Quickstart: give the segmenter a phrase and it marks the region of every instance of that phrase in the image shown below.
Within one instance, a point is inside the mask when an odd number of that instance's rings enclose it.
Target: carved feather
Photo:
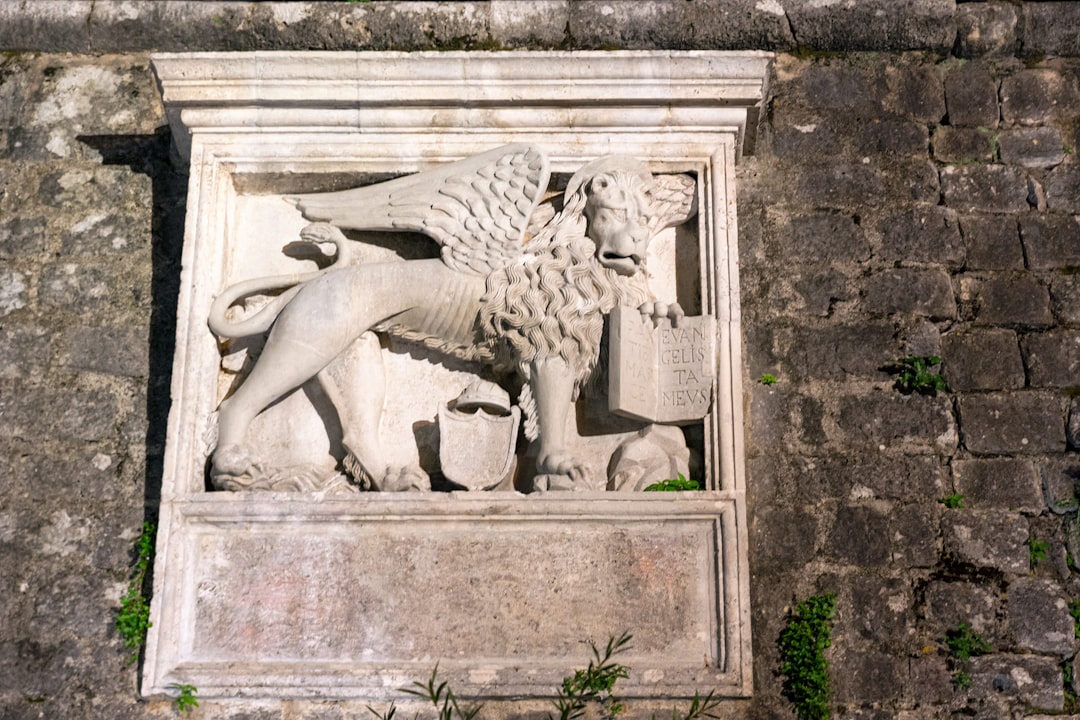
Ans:
[[[695,178],[685,174],[654,176],[654,186],[652,196],[652,218],[650,222],[650,228],[654,234],[666,228],[681,224],[697,214],[697,191]]]
[[[364,187],[337,192],[304,195],[291,198],[305,218],[355,230],[418,231],[430,236],[442,246],[442,260],[452,269],[473,274],[485,275],[505,265],[520,254],[525,231],[548,183],[549,169],[546,157],[534,147],[516,143],[427,171]]]

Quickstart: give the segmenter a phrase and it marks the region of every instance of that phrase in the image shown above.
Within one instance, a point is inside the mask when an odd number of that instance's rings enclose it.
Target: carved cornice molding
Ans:
[[[192,134],[271,131],[405,133],[516,128],[534,130],[612,126],[680,130],[730,128],[738,134],[738,149],[752,152],[758,110],[764,95],[771,52],[616,52],[401,53],[397,52],[276,52],[156,54],[153,61],[172,130],[182,157],[189,157]]]

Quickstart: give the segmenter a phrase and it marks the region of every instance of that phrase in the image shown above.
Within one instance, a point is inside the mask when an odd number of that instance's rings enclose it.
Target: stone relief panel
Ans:
[[[752,691],[743,476],[741,374],[734,162],[749,147],[769,56],[758,53],[283,53],[158,55],[154,61],[177,147],[191,168],[172,397],[143,693],[166,693],[171,683],[193,683],[205,698],[387,700],[436,664],[461,697],[513,699],[549,697],[582,646],[630,630],[636,639],[625,697],[691,697],[696,690],[741,698]],[[701,481],[699,492],[641,493],[651,483],[681,476]]]
[[[325,268],[239,281],[219,293],[209,311],[208,326],[223,343],[223,371],[232,377],[215,417],[216,442],[210,470],[213,487],[228,490],[417,490],[470,488],[632,490],[689,472],[690,451],[678,430],[664,432],[650,425],[700,422],[711,406],[715,331],[711,317],[687,317],[676,298],[659,299],[650,288],[649,243],[660,232],[684,223],[697,213],[697,185],[692,174],[652,174],[641,160],[609,155],[585,164],[557,191],[542,148],[511,144],[429,171],[343,191],[287,197],[307,224],[282,246],[291,256],[328,256]],[[253,423],[266,409],[300,388],[323,424],[332,461],[282,464],[272,456],[309,437],[296,429],[299,398],[276,414],[277,438],[247,439]],[[453,379],[417,395],[413,377],[388,384],[383,347],[392,338],[404,349],[467,365],[482,373],[459,394]],[[438,433],[417,434],[417,443],[437,440],[439,466],[423,468],[420,458],[398,465],[380,436],[384,407],[408,410]],[[605,436],[615,445],[604,469],[575,456],[570,434]],[[568,428],[569,414],[578,400],[602,414],[605,396],[610,410],[635,420],[616,424],[609,419]],[[406,259],[400,245],[423,245],[401,233],[422,233],[441,249],[436,258]],[[363,236],[374,231],[394,257],[374,257]],[[627,442],[640,472],[627,483]],[[618,320],[605,336],[605,321],[614,311]],[[674,263],[657,272],[679,272]],[[613,365],[599,367],[602,354]]]

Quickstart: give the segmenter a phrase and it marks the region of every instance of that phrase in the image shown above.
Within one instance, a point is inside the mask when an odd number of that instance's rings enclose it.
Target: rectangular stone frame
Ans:
[[[752,690],[741,383],[741,352],[734,163],[750,147],[770,56],[764,53],[679,52],[511,53],[211,53],[155,55],[153,61],[178,149],[191,162],[177,338],[151,616],[141,692],[158,695],[175,682],[197,685],[200,697],[392,699],[402,697],[398,688],[429,675],[433,664],[461,697],[549,697],[567,673],[588,659],[580,640],[603,642],[625,629],[635,633],[634,649],[620,659],[632,672],[619,686],[623,697],[687,697],[698,691],[745,697]],[[311,176],[414,172],[511,142],[533,143],[548,152],[554,172],[570,172],[595,157],[618,152],[647,160],[654,172],[696,172],[699,181],[702,312],[716,316],[718,357],[713,409],[705,421],[707,491],[692,493],[521,495],[510,493],[369,494],[341,499],[302,494],[206,492],[207,420],[215,409],[220,351],[206,324],[209,306],[226,279],[225,249],[235,234],[234,211],[238,195]],[[543,585],[499,571],[509,557],[550,581]]]

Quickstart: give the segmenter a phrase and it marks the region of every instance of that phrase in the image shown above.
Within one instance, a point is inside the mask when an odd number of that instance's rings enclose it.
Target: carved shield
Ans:
[[[521,410],[513,406],[508,416],[495,416],[481,410],[469,413],[442,407],[439,412],[440,458],[443,474],[449,480],[469,490],[489,490],[498,485],[510,470],[513,461]]]

